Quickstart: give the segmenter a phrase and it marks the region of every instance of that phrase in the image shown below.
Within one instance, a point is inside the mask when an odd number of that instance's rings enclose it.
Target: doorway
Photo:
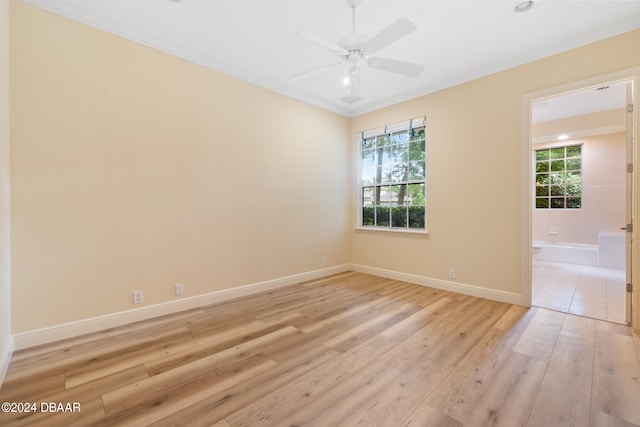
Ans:
[[[631,233],[627,233],[627,224],[631,224],[632,174],[627,172],[627,165],[633,163],[631,114],[627,113],[627,105],[631,103],[632,81],[623,80],[603,83],[532,100],[530,122],[532,174],[529,181],[532,188],[531,231],[531,305],[619,323],[629,323],[631,319],[631,294],[627,292],[626,284],[631,282]]]

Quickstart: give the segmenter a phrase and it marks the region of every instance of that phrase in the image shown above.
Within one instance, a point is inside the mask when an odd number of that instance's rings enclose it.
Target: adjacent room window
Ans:
[[[407,122],[361,133],[360,148],[360,157],[361,161],[360,174],[361,189],[360,194],[360,226],[364,227],[421,231],[426,231],[426,163],[425,118],[417,118]]]
[[[537,209],[578,209],[582,207],[582,182],[581,163],[582,145],[573,145],[571,146],[557,147],[535,150],[536,189],[535,187],[536,198],[535,205]]]

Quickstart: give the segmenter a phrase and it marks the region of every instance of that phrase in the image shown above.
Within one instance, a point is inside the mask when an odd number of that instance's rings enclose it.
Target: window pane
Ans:
[[[581,168],[581,159],[577,158],[579,159],[571,159],[567,160],[567,170],[580,170]]]
[[[391,213],[391,227],[399,227],[406,228],[407,224],[407,208],[403,207],[393,207]]]
[[[390,139],[388,135],[382,135],[377,137],[377,147],[383,147],[390,144]]]
[[[410,167],[409,180],[424,180],[425,178],[425,163],[424,161],[420,161],[418,162],[412,162],[410,163]]]
[[[408,203],[411,205],[419,205],[424,206],[425,200],[425,184],[408,184],[409,199]]]
[[[545,160],[549,159],[549,150],[536,150],[536,160]]]
[[[425,206],[412,206],[408,208],[408,228],[425,228]]]
[[[403,184],[399,186],[397,202],[395,203],[399,206],[405,205],[409,204],[410,199],[410,195],[407,192],[407,184]]]
[[[581,198],[574,198],[571,197],[567,198],[567,208],[576,209],[582,208],[581,207]]]
[[[536,186],[536,196],[548,196],[549,194],[549,187],[547,186]]]
[[[388,207],[377,207],[376,210],[376,221],[377,219],[376,225],[379,226],[389,226],[390,224],[390,208]]]
[[[551,198],[551,208],[564,208],[564,198]]]
[[[380,183],[390,183],[391,181],[392,169],[388,166],[384,166],[380,168],[379,167],[380,177]]]
[[[565,151],[564,147],[562,147],[560,148],[551,149],[550,151],[550,155],[551,159],[560,159],[565,157]]]
[[[391,181],[394,182],[402,182],[407,180],[408,178],[408,165],[406,164],[397,164],[393,166],[392,171]]]
[[[374,187],[364,187],[362,193],[362,205],[365,206],[370,206],[375,204],[375,196]]]
[[[400,193],[401,190],[399,185],[394,185],[389,187],[389,203],[392,205],[396,205],[398,204],[398,200]]]
[[[380,186],[376,188],[378,192],[376,196],[376,204],[379,205],[389,205],[392,196],[390,192],[389,186]]]
[[[397,132],[391,135],[391,142],[393,143],[397,143],[408,142],[409,140],[409,131],[400,131],[402,132]]]
[[[536,208],[549,208],[549,199],[547,198],[537,198],[536,201]]]
[[[581,173],[577,172],[569,172],[566,176],[566,195],[571,196],[581,196],[582,183],[581,180]]]
[[[414,129],[410,132],[410,139],[412,140],[416,140],[425,139],[425,129],[423,126],[422,128],[418,128]]]
[[[550,183],[552,184],[559,185],[564,185],[564,175],[566,175],[562,172],[553,172],[549,174]]]
[[[536,172],[549,172],[550,163],[546,161],[542,162],[537,162],[536,165]]]
[[[539,185],[545,185],[549,183],[549,175],[545,173],[546,174],[536,174],[536,184]]]
[[[409,148],[409,160],[424,160],[426,155],[425,142],[424,140],[420,141],[414,141],[410,143]]]
[[[551,171],[564,171],[565,169],[565,165],[564,160],[553,160],[555,161],[551,161]]]
[[[367,207],[363,207],[362,219],[364,227],[365,226],[369,226],[374,225],[375,217],[374,218],[375,212],[375,208],[370,206],[365,206]]]
[[[367,150],[362,152],[362,166],[363,168],[374,167],[375,165],[376,158],[375,156],[376,150]]]
[[[551,196],[564,196],[564,186],[560,186],[554,185],[555,186],[551,186]]]
[[[581,146],[573,146],[571,147],[567,147],[567,157],[580,157],[581,155]]]
[[[373,138],[369,138],[362,141],[362,150],[372,149],[375,148],[376,144],[376,139],[374,136]]]
[[[393,146],[392,155],[392,161],[395,163],[405,163],[408,159],[409,149],[409,145],[407,144],[398,144],[400,145]]]
[[[378,155],[382,155],[381,161],[381,165],[385,165],[390,163],[392,159],[392,153],[393,147],[389,146],[378,150]]]
[[[367,168],[369,169],[364,169],[362,172],[362,185],[368,185],[375,184],[375,173],[376,169],[374,168]]]

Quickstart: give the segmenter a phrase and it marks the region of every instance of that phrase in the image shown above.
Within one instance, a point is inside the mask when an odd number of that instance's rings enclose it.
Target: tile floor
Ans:
[[[533,280],[532,285],[532,301],[534,306],[555,310],[618,323],[625,323],[625,300],[626,296],[625,287],[625,271],[574,264],[568,264],[543,261],[538,261],[534,259],[532,265]]]

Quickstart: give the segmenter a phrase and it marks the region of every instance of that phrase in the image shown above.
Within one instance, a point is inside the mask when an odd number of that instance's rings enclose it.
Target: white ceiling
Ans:
[[[620,82],[618,83],[611,83],[558,95],[537,101],[532,104],[532,122],[537,123],[577,116],[598,112],[624,108],[627,103],[627,86],[626,82]]]
[[[341,80],[346,74],[346,67],[328,69],[302,80],[288,80],[290,76],[338,61],[336,55],[298,36],[297,32],[309,30],[334,43],[351,32],[351,11],[342,0],[22,0],[29,3],[126,38],[344,115],[353,116],[448,87],[640,27],[640,1],[630,0],[580,1],[540,0],[527,12],[515,13],[514,8],[519,1],[450,0],[402,1],[363,0],[356,12],[357,32],[372,37],[402,16],[417,24],[418,30],[378,52],[381,57],[423,64],[426,70],[417,79],[363,67],[360,94],[363,100],[350,104],[340,101],[347,94]]]

